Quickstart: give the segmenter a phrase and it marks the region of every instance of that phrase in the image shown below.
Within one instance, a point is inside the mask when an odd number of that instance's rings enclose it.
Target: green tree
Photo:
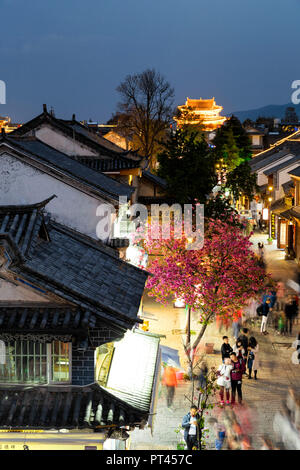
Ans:
[[[163,151],[157,155],[159,166],[157,173],[167,181],[167,186],[166,195],[170,198],[181,204],[189,203],[192,204],[196,202],[204,203],[217,182],[214,157],[204,137],[199,138],[199,132],[193,132],[177,130],[175,133],[170,135],[168,139],[163,145]]]
[[[259,188],[257,184],[257,173],[251,173],[251,168],[248,161],[244,161],[232,171],[227,175],[226,187],[229,189],[235,199],[238,199],[242,195],[247,196],[249,200],[252,200],[255,194],[259,193]]]
[[[215,146],[215,150],[216,158],[219,159],[224,156],[224,148],[226,152],[226,146],[230,149],[234,148],[236,150],[237,149],[239,155],[239,159],[236,160],[237,165],[246,160],[250,160],[252,155],[251,150],[251,141],[244,128],[238,118],[232,115],[224,124],[223,126],[217,129],[215,139],[214,137],[213,143]]]

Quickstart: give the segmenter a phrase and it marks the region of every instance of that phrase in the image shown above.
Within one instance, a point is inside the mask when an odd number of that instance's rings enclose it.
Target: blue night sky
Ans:
[[[7,87],[7,105],[0,105],[0,115],[10,115],[14,121],[26,121],[42,111],[42,103],[53,106],[58,117],[70,118],[74,111],[78,119],[93,119],[105,122],[115,110],[118,99],[116,88],[125,75],[154,67],[164,75],[175,89],[175,104],[183,104],[187,96],[194,98],[215,96],[218,104],[224,105],[224,114],[237,110],[250,109],[269,104],[283,104],[290,101],[292,80],[300,79],[300,66],[298,52],[300,36],[299,22],[300,16],[300,0],[76,0],[0,0],[1,41],[0,46],[0,80],[5,80]]]

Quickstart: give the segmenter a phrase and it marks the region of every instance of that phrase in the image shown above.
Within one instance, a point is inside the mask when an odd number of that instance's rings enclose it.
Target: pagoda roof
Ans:
[[[187,98],[187,100],[185,106],[191,107],[197,109],[205,110],[220,109],[224,109],[220,106],[216,105],[215,98],[209,99],[201,99],[203,98],[197,99],[193,99]]]

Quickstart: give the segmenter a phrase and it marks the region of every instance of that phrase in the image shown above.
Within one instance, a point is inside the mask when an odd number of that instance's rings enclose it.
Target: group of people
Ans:
[[[259,366],[259,360],[258,356],[259,346],[254,336],[249,337],[249,330],[243,327],[242,334],[237,338],[236,343],[232,348],[230,344],[227,336],[223,336],[223,343],[221,348],[222,362],[218,369],[217,375],[218,373],[217,383],[220,388],[220,401],[221,405],[225,405],[225,394],[226,396],[226,403],[234,405],[236,401],[236,393],[238,396],[238,402],[242,405],[242,380],[245,373],[248,377],[248,379],[252,379],[252,372],[254,372],[254,379],[257,380],[257,374]],[[248,370],[248,374],[246,374],[247,368]]]

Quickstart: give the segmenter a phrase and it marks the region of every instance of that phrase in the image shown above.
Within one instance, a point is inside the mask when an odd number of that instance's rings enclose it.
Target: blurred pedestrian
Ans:
[[[249,372],[248,375],[248,379],[252,379],[252,369],[254,372],[254,379],[257,380],[257,373],[259,366],[259,359],[258,354],[259,350],[259,346],[255,338],[256,337],[251,336],[249,340],[249,344],[248,349],[249,350],[248,357],[248,368]]]
[[[285,310],[286,324],[286,332],[290,334],[292,334],[293,323],[298,313],[298,308],[297,303],[294,298],[290,296],[285,306]]]
[[[197,388],[202,390],[206,388],[207,379],[208,373],[208,367],[206,362],[202,362],[200,365],[199,376],[198,374],[197,384]]]
[[[247,355],[248,349],[249,334],[249,330],[248,328],[244,328],[242,329],[242,333],[238,338],[238,342],[239,340],[242,344],[246,355]]]
[[[233,320],[232,323],[233,335],[236,341],[238,338],[241,326],[242,318],[242,312],[241,310],[237,310],[237,311],[233,313],[232,320]]]
[[[175,393],[175,389],[177,385],[176,371],[175,371],[174,367],[167,365],[165,366],[162,378],[162,383],[166,388],[167,404],[167,408],[168,406],[169,410],[173,403]]]

